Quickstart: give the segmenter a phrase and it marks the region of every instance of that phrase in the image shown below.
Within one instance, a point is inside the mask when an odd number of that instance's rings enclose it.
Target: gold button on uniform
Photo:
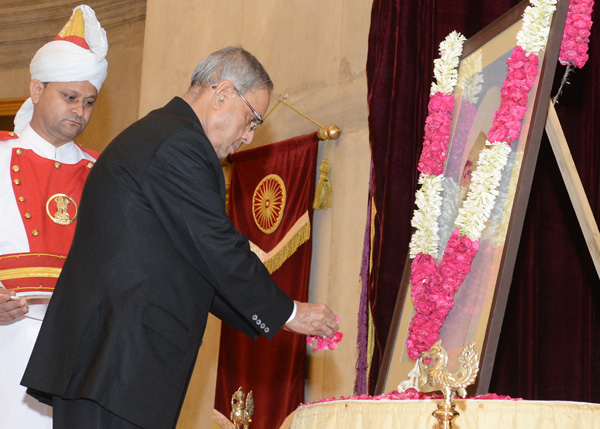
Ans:
[[[33,230],[32,233],[33,236],[38,236],[39,234],[39,230]]]
[[[21,183],[22,182],[18,179],[14,179],[14,181],[13,181],[15,185],[20,185]]]
[[[91,169],[93,167],[94,163],[90,162],[89,163],[88,161],[87,168]]]
[[[55,162],[55,166],[57,169],[61,167],[61,163],[59,162]]]
[[[8,136],[12,136],[11,137],[15,135],[15,134],[16,133],[12,132],[7,133],[10,135]]]
[[[32,215],[31,214],[27,212],[27,213],[24,214],[24,216],[26,219],[30,219]]]
[[[23,196],[19,196],[18,199],[20,202],[24,202],[25,201],[25,197]]]
[[[20,169],[18,165],[14,165],[13,164],[12,169],[14,172],[18,172]]]
[[[18,148],[16,151],[16,155],[19,156],[21,156],[23,152],[22,153],[22,149]]]

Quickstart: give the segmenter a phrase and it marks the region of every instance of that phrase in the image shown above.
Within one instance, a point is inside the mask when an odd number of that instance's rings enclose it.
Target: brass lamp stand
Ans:
[[[447,370],[448,358],[447,351],[441,346],[442,340],[438,340],[429,351],[422,354],[418,359],[418,364],[422,377],[423,385],[427,383],[436,390],[441,390],[444,395],[444,401],[438,404],[437,410],[431,414],[438,420],[438,429],[449,429],[453,428],[453,422],[459,415],[455,408],[454,398],[456,394],[463,398],[466,396],[466,387],[470,385],[475,381],[479,367],[479,358],[474,349],[474,342],[464,347],[457,359],[458,369],[456,372],[452,373]],[[431,359],[430,363],[431,367],[422,362],[427,359]]]

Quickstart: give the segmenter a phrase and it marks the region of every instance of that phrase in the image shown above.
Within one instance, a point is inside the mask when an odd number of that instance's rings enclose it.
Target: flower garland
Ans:
[[[422,352],[428,350],[439,337],[440,329],[454,303],[454,295],[471,269],[471,264],[477,253],[479,239],[494,206],[502,170],[507,163],[511,143],[519,137],[522,119],[525,115],[528,95],[537,78],[539,53],[546,45],[551,20],[557,0],[532,0],[532,6],[527,7],[523,16],[523,25],[517,36],[517,45],[507,61],[508,70],[501,93],[502,97],[500,108],[496,111],[485,148],[481,151],[468,193],[455,221],[455,229],[451,235],[439,265],[435,261],[436,252],[426,240],[437,240],[437,217],[429,234],[422,230],[425,224],[424,219],[439,214],[441,203],[429,193],[418,195],[425,186],[425,178],[420,177],[419,182],[424,185],[417,193],[417,208],[412,224],[418,228],[411,242],[411,256],[415,254],[411,269],[411,296],[414,303],[415,313],[411,321],[406,345],[409,358],[416,360]],[[442,125],[433,131],[434,137],[428,136],[428,125],[442,122],[427,118],[423,152],[433,153],[425,161],[436,157],[440,163],[419,161],[419,169],[422,174],[441,175],[447,150],[435,150],[448,134]],[[436,116],[437,110],[430,110],[430,116]],[[437,142],[432,151],[430,142]],[[432,101],[436,94],[431,95]]]
[[[571,0],[568,8],[568,12],[559,54],[559,62],[563,65],[571,64],[578,68],[582,68],[588,60],[589,55],[587,54],[589,41],[590,31],[592,24],[591,15],[594,3],[594,0]]]
[[[410,257],[414,258],[418,254],[437,256],[439,236],[438,218],[440,214],[443,171],[447,147],[449,141],[451,116],[454,105],[453,91],[457,81],[457,69],[465,37],[459,33],[452,31],[440,45],[440,58],[434,61],[434,73],[437,83],[433,83],[430,91],[429,114],[426,120],[423,150],[418,164],[420,189],[416,192],[416,204],[418,208],[415,212],[411,224],[416,230],[412,237],[410,244]]]

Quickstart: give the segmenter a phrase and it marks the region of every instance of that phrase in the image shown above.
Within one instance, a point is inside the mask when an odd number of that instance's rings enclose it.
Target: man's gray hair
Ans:
[[[267,72],[257,59],[249,52],[239,47],[227,47],[211,54],[202,60],[198,65],[193,74],[191,82],[191,86],[199,86],[204,88],[219,84],[222,80],[230,80],[241,93],[245,93],[259,89],[267,89],[270,93],[273,88],[273,84]]]

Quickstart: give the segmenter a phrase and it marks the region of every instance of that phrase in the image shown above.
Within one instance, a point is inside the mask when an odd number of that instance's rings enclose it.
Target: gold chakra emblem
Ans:
[[[51,220],[56,223],[62,225],[68,225],[75,221],[78,213],[78,206],[75,200],[71,197],[65,194],[60,193],[54,195],[49,198],[46,204],[46,211]]]
[[[259,229],[267,234],[274,232],[278,227],[282,219],[286,201],[286,192],[283,180],[277,174],[270,174],[261,180],[254,192],[252,200],[252,212],[254,220]]]

